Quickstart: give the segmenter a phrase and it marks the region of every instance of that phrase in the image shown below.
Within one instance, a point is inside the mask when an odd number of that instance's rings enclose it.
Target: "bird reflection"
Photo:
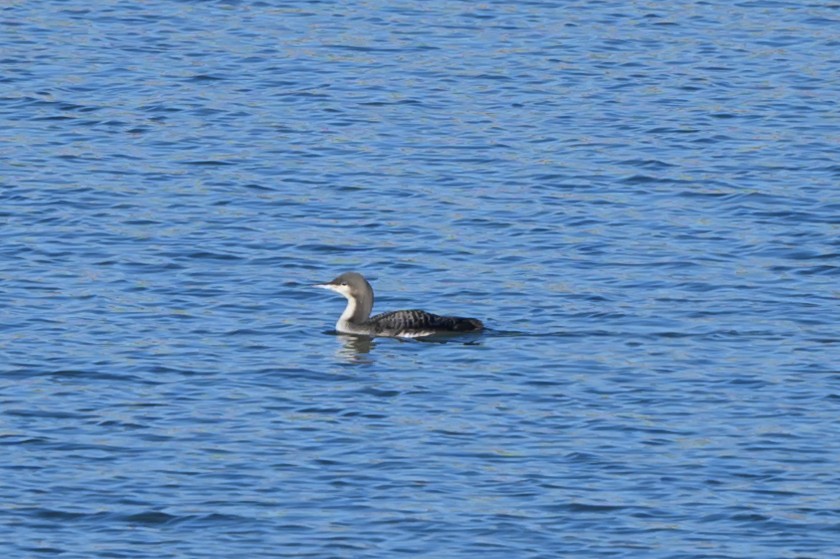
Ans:
[[[341,345],[338,350],[338,355],[348,361],[358,363],[369,364],[374,362],[372,350],[379,344],[374,337],[342,334],[334,332],[328,332],[332,334],[340,341]],[[480,346],[483,337],[482,333],[463,335],[438,335],[419,338],[405,339],[399,338],[395,339],[401,343],[416,343],[445,344],[454,343],[467,346]]]
[[[340,356],[350,361],[362,363],[372,363],[373,361],[369,355],[371,350],[377,345],[373,338],[366,336],[344,335],[339,334],[335,337],[341,341],[342,345],[338,352]]]

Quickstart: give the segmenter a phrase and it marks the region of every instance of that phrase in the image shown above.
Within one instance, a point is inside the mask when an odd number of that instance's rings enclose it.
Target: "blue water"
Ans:
[[[308,557],[319,558],[828,558],[840,556],[840,77],[840,8],[829,1],[526,2],[80,1],[7,2],[0,10],[0,217],[0,556],[14,558]],[[444,343],[346,338],[332,332],[344,299],[309,286],[348,270],[365,272],[377,290],[376,311],[412,308],[481,318],[492,329],[476,340]]]

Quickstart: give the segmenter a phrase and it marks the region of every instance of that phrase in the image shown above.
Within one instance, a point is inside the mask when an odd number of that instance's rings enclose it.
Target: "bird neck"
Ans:
[[[363,324],[369,319],[373,306],[373,295],[364,294],[357,297],[348,297],[347,305],[338,322],[359,324]]]

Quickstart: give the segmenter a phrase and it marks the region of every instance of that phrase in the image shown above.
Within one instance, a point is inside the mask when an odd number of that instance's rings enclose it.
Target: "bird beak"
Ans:
[[[323,289],[334,290],[334,285],[328,283],[326,284],[316,284],[312,285],[312,287],[321,288]]]

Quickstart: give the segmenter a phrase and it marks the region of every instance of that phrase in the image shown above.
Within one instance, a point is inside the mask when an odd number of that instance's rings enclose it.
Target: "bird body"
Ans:
[[[316,286],[342,294],[349,302],[336,324],[336,330],[341,333],[370,336],[399,337],[411,338],[445,334],[455,334],[481,331],[484,327],[480,320],[473,318],[442,316],[419,310],[401,310],[382,313],[371,317],[374,299],[373,288],[362,275],[354,272],[346,272],[330,282]]]

